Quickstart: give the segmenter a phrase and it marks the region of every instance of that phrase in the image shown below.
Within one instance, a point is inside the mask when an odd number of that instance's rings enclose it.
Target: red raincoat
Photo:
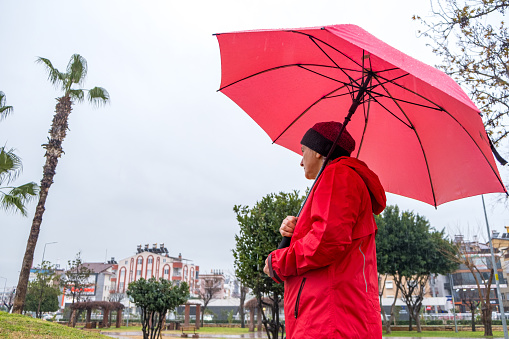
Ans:
[[[362,161],[349,157],[342,157],[331,162],[325,169],[312,191],[295,227],[290,247],[271,252],[268,260],[271,277],[278,282],[285,282],[284,304],[287,339],[308,338],[342,338],[355,339],[382,338],[382,329],[379,303],[375,237],[377,229],[373,215],[381,213],[386,205],[385,193],[378,178]]]

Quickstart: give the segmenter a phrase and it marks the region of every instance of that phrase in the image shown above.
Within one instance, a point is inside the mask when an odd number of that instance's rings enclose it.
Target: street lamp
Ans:
[[[41,270],[42,268],[42,267],[44,260],[46,245],[50,244],[54,244],[58,242],[48,242],[50,243],[45,243],[42,257],[41,266]]]

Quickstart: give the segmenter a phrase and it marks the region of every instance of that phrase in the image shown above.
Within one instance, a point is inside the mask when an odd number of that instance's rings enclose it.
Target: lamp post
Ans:
[[[504,338],[509,339],[509,335],[508,331],[503,303],[501,294],[498,274],[498,270],[496,264],[493,247],[491,233],[488,221],[484,199],[484,195],[481,195],[482,199],[483,206],[486,224],[488,234],[489,244],[491,254],[491,258],[496,284],[497,296],[498,294],[499,309],[501,314],[502,326],[503,324]]]
[[[45,243],[43,252],[41,264],[41,269],[42,267],[44,260],[46,245],[50,244],[54,244],[58,242],[48,242],[50,243]]]

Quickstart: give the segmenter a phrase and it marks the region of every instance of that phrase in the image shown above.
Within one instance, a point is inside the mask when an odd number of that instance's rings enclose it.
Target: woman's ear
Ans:
[[[319,159],[324,157],[319,153],[315,151],[315,156],[318,160]]]

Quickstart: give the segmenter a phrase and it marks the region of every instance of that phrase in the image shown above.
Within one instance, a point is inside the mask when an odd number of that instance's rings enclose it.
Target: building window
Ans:
[[[141,277],[141,270],[137,270],[137,277]]]
[[[128,263],[127,259],[125,262],[125,265],[129,264]]]
[[[136,263],[141,264],[142,264],[143,259],[142,258],[138,258],[138,262]]]
[[[152,264],[153,260],[153,258],[149,258],[148,260],[148,264]]]
[[[152,270],[147,270],[147,278],[148,278],[152,277]]]
[[[181,268],[174,268],[173,271],[173,276],[181,276]]]
[[[166,259],[163,259],[163,263],[167,262],[166,261]]]
[[[386,281],[386,282],[385,284],[387,289],[393,289],[393,281]]]
[[[166,267],[164,270],[164,273],[165,275],[169,274],[169,268]]]

